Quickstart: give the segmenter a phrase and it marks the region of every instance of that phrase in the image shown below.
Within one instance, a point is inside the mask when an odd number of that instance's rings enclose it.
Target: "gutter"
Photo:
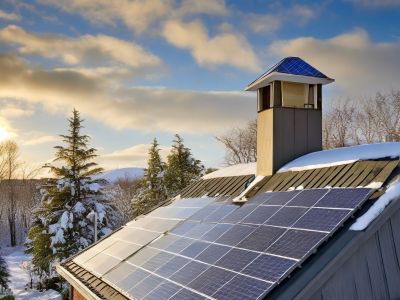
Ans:
[[[56,265],[56,269],[57,273],[63,277],[67,282],[83,296],[88,300],[100,300],[103,298],[100,298],[95,294],[87,287],[80,281],[78,280],[69,272],[60,265]]]

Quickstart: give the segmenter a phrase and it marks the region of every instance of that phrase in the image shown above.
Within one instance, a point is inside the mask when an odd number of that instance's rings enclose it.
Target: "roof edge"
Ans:
[[[269,84],[270,82],[275,81],[281,81],[301,83],[310,84],[320,84],[325,85],[333,82],[336,80],[329,78],[324,78],[308,76],[291,74],[278,72],[275,71],[265,76],[260,78],[249,85],[245,89],[245,91],[254,91]]]
[[[76,278],[68,271],[60,265],[58,265],[60,264],[56,265],[56,270],[59,275],[60,275],[83,296],[87,299],[90,300],[102,300],[94,293],[84,284]]]

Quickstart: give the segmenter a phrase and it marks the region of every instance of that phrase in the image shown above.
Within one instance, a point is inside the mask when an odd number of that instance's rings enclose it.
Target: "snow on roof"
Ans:
[[[350,230],[356,231],[360,231],[366,229],[370,223],[378,217],[382,213],[386,206],[390,204],[394,200],[400,199],[400,181],[397,181],[389,187],[386,191],[368,210],[368,211],[361,216],[354,222],[350,228]]]
[[[352,163],[359,160],[363,160],[385,158],[389,157],[394,158],[400,157],[400,142],[388,142],[386,143],[370,144],[347,147],[328,150],[319,151],[307,154],[292,161],[283,166],[278,172],[297,171],[320,168]]]
[[[203,179],[208,179],[222,177],[239,176],[250,175],[254,175],[256,172],[256,163],[249,163],[245,164],[238,164],[221,169],[203,176]]]

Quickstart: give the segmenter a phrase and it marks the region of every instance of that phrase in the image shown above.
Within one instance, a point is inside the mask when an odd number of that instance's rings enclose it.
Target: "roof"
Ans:
[[[386,189],[388,180],[392,178],[399,163],[398,157],[391,156],[387,157],[387,152],[381,150],[381,157],[350,162],[344,158],[341,164],[315,164],[313,169],[301,168],[293,170],[284,170],[274,175],[255,179],[253,174],[243,175],[243,170],[224,171],[219,173],[224,177],[209,176],[185,189],[178,198],[171,200],[161,207],[129,223],[121,229],[62,264],[59,269],[72,285],[84,284],[89,292],[103,299],[122,299],[147,296],[144,299],[165,298],[174,295],[173,299],[179,299],[187,294],[192,296],[224,298],[232,295],[232,291],[238,295],[270,295],[276,297],[278,291],[294,282],[299,286],[304,286],[306,278],[301,285],[287,276],[292,273],[298,278],[300,264],[311,266],[319,256],[311,253],[317,253],[334,244],[336,239],[344,234],[342,228],[348,228],[353,221],[349,217],[357,216],[374,202]],[[248,269],[235,270],[236,266],[255,254],[254,250],[249,250],[243,257],[243,251],[249,247],[253,249],[262,242],[266,242],[268,235],[262,235],[255,239],[257,230],[268,227],[271,232],[281,231],[283,227],[267,223],[259,225],[242,221],[236,225],[229,221],[230,214],[236,215],[253,210],[246,218],[253,214],[264,217],[268,211],[264,203],[273,197],[289,197],[295,199],[304,193],[321,194],[320,202],[329,194],[344,195],[331,198],[340,200],[348,192],[359,200],[358,204],[352,208],[308,208],[329,212],[347,211],[346,216],[337,221],[336,225],[308,232],[303,226],[309,226],[309,221],[294,228],[288,226],[289,232],[307,232],[313,236],[320,236],[312,251],[302,254],[282,254],[282,249],[272,253],[277,258],[290,265],[287,272],[278,279],[263,276]],[[203,261],[199,255],[206,249],[218,247],[231,250],[225,252],[226,258],[215,261]],[[248,241],[241,246],[232,246],[231,240],[237,238],[245,228],[253,230],[247,237]],[[231,228],[233,236],[223,238],[229,231],[228,229],[213,242],[204,236],[224,227]],[[227,287],[222,294],[213,290],[221,278],[225,278]],[[244,204],[235,204],[231,201],[239,196],[244,196],[249,200]],[[301,211],[306,208],[289,205],[291,211]],[[214,248],[213,255],[204,255],[208,260],[217,254]],[[270,210],[278,206],[276,201],[274,205],[266,204]],[[136,296],[134,286],[144,294]],[[186,276],[182,277],[178,275],[183,272]],[[234,231],[230,226],[237,226]],[[353,232],[350,237],[358,235]]]
[[[327,84],[333,82],[334,80],[330,78],[306,62],[302,59],[298,57],[286,57],[276,64],[254,81],[247,86],[246,90],[256,90],[261,87],[268,85],[271,81],[279,80],[293,82],[305,83],[314,84]]]

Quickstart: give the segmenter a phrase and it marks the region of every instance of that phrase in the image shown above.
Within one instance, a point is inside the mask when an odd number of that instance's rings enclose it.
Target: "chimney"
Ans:
[[[322,150],[322,85],[330,83],[334,81],[298,57],[286,57],[268,71],[247,86],[246,91],[257,91],[257,175],[267,176],[275,173],[288,162],[298,157],[311,152]]]

